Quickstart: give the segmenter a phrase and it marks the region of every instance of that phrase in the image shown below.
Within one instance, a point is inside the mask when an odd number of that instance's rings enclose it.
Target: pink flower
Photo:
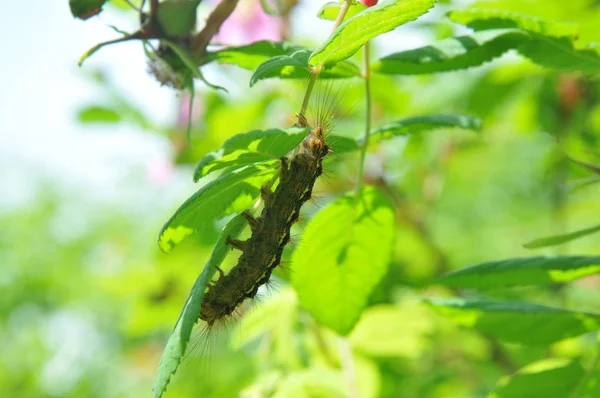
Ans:
[[[282,24],[280,18],[266,14],[262,9],[258,0],[241,0],[233,14],[224,22],[218,34],[214,38],[215,41],[230,45],[240,45],[262,40],[282,41]]]

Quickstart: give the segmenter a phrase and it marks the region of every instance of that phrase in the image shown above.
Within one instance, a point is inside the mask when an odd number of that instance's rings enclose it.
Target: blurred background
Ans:
[[[194,163],[234,134],[261,128],[290,126],[301,102],[305,81],[266,80],[249,89],[250,72],[228,66],[209,65],[205,69],[208,80],[229,89],[229,94],[199,88],[192,110],[191,143],[186,142],[189,96],[162,86],[149,74],[141,44],[134,42],[105,47],[78,69],[77,58],[96,43],[116,37],[109,24],[133,32],[139,17],[121,1],[111,1],[101,15],[85,22],[73,19],[66,0],[29,2],[5,1],[0,4],[0,32],[3,38],[0,101],[0,392],[6,397],[148,397],[160,354],[192,285],[210,253],[222,224],[210,226],[167,256],[156,245],[157,232],[179,204],[199,187],[191,181]],[[483,119],[482,132],[445,131],[389,141],[369,154],[366,179],[384,188],[396,202],[398,231],[393,263],[346,346],[332,333],[319,327],[299,306],[284,271],[276,275],[275,289],[231,327],[211,336],[209,349],[198,331],[193,347],[167,391],[166,397],[325,397],[348,396],[347,376],[339,367],[349,354],[355,365],[355,378],[360,397],[484,397],[504,375],[545,356],[585,357],[590,343],[586,338],[570,339],[539,350],[503,344],[457,327],[418,304],[417,296],[450,293],[429,283],[442,273],[483,261],[532,255],[522,244],[542,236],[581,229],[598,223],[599,179],[587,169],[568,161],[556,141],[557,136],[577,159],[593,161],[600,149],[600,86],[580,75],[548,72],[510,52],[493,63],[469,71],[403,78],[373,77],[374,126],[416,114],[461,112]],[[329,34],[330,22],[315,18],[322,1],[300,0],[283,22],[263,13],[257,0],[241,0],[239,8],[219,33],[218,43],[237,44],[286,38],[313,48]],[[582,42],[600,41],[600,7],[595,0],[482,1],[478,4],[581,24]],[[443,1],[426,17],[375,40],[373,58],[464,32],[444,17],[446,10],[469,6],[471,1]],[[600,312],[600,280],[591,276],[562,289],[523,289],[512,292],[518,298]],[[326,166],[329,175],[316,187],[322,198],[307,206],[306,219],[335,196],[353,188],[357,158],[338,156]],[[344,83],[337,113],[342,117],[336,134],[352,136],[361,134],[363,123],[363,88],[358,80]],[[600,247],[597,237],[590,237],[536,253],[597,254]],[[215,3],[207,0],[199,9],[201,21]]]

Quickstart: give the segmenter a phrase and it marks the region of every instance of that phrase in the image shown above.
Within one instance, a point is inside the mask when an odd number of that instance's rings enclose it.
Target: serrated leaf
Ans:
[[[196,22],[196,9],[200,1],[196,0],[164,0],[159,3],[156,17],[161,28],[166,32],[169,37],[185,37],[195,28]]]
[[[69,0],[69,4],[72,15],[80,19],[85,20],[100,13],[104,4],[105,4],[107,0]]]
[[[437,0],[386,0],[344,21],[332,34],[326,42],[312,53],[309,62],[312,66],[333,64],[350,57],[368,41],[383,33],[390,31],[428,12]]]
[[[165,391],[172,375],[177,369],[186,350],[193,327],[198,320],[202,301],[206,285],[213,277],[217,267],[222,263],[230,249],[226,239],[238,237],[246,225],[246,220],[242,215],[238,215],[231,219],[223,229],[207,263],[195,282],[183,308],[178,320],[172,333],[168,340],[160,360],[153,384],[152,393],[152,398],[160,398]]]
[[[258,66],[252,76],[250,82],[250,86],[252,86],[261,80],[274,77],[285,78],[308,78],[311,72],[311,68],[308,63],[311,51],[307,49],[300,49],[291,54],[278,56],[269,59]],[[356,65],[348,61],[344,61],[334,65],[325,67],[319,75],[320,79],[345,78],[360,76],[360,70]]]
[[[85,123],[107,123],[111,124],[120,122],[122,119],[120,114],[117,110],[102,106],[93,105],[79,110],[77,117],[78,121]]]
[[[340,11],[342,3],[346,0],[342,0],[342,2],[329,2],[324,5],[317,13],[317,17],[321,19],[335,21]],[[345,20],[352,17],[368,8],[361,2],[354,0],[348,9],[344,19]]]
[[[600,231],[600,225],[566,234],[546,237],[534,240],[523,245],[525,248],[532,249],[545,247],[554,246],[566,243],[574,240]]]
[[[543,285],[568,282],[589,275],[600,273],[600,256],[559,256],[555,257],[545,256],[540,257],[520,258],[488,262],[476,265],[446,274],[438,281],[443,284],[456,287],[485,289],[515,286],[534,285]]]
[[[486,30],[504,28],[518,28],[528,33],[530,39],[521,41],[516,48],[521,55],[542,66],[558,70],[581,71],[588,73],[597,73],[600,69],[600,57],[597,47],[591,46],[583,48],[576,45],[574,41],[577,36],[577,26],[569,24],[545,21],[535,17],[516,13],[494,10],[471,9],[463,11],[454,11],[449,13],[449,17],[457,22],[462,23],[476,30]]]
[[[379,141],[399,136],[403,136],[443,128],[460,128],[470,130],[479,131],[481,127],[481,120],[470,116],[457,114],[434,114],[430,115],[424,115],[412,117],[393,122],[375,130],[371,134],[372,141]]]
[[[207,62],[215,61],[222,63],[235,65],[248,70],[254,70],[262,63],[271,58],[282,55],[288,55],[304,48],[288,42],[259,41],[243,46],[231,47],[227,47],[215,52],[209,53],[206,58]]]
[[[487,31],[475,32],[469,35],[449,38],[424,47],[392,54],[382,58],[371,65],[373,72],[388,74],[407,75],[454,71],[479,66],[500,56],[509,50],[515,48],[521,43],[530,40],[530,36],[526,33],[517,29],[497,29]]]
[[[497,386],[494,391],[490,394],[489,398],[509,398],[520,397],[535,398],[558,397],[569,397],[577,387],[583,377],[585,372],[579,361],[575,361],[564,358],[552,358],[535,362],[530,364],[511,375],[500,379]]]
[[[291,128],[286,130],[277,129],[263,130],[255,130],[247,133],[239,134],[227,140],[219,151],[213,152],[206,155],[200,160],[196,167],[194,174],[194,182],[214,171],[229,167],[238,168],[249,165],[262,163],[279,159],[298,146],[305,137],[308,131],[306,128]]]
[[[447,17],[456,22],[468,26],[475,30],[503,29],[508,28],[517,28],[542,35],[548,37],[563,38],[561,37],[574,38],[578,35],[578,25],[570,23],[548,21],[532,16],[504,10],[485,9],[471,8],[472,9],[450,11]]]
[[[328,327],[343,335],[347,335],[353,328],[366,304],[372,290],[386,273],[394,241],[394,212],[390,200],[373,187],[365,187],[359,196],[346,196],[338,199],[319,212],[308,224],[303,234],[299,248],[293,253],[291,281],[298,295],[302,307],[309,311],[319,323]]]
[[[530,345],[545,345],[600,329],[600,315],[589,313],[571,311],[564,309],[523,302],[484,300],[466,300],[457,298],[447,299],[437,299],[425,299],[424,302],[430,306],[437,312],[462,326],[472,328],[505,341]]]
[[[162,251],[169,252],[187,237],[195,232],[197,228],[233,213],[250,207],[259,194],[260,187],[273,179],[277,172],[276,162],[268,162],[264,164],[249,166],[223,175],[207,184],[185,201],[165,224],[159,233],[158,244]]]

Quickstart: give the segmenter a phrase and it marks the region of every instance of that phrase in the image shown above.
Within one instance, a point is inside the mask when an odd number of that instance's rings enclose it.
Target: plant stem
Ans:
[[[352,349],[349,342],[346,338],[341,337],[339,340],[340,357],[342,365],[342,368],[347,380],[349,397],[352,398],[358,398],[359,396],[357,383],[356,376],[356,372],[354,360],[352,354]]]
[[[370,43],[366,41],[364,48],[364,72],[363,76],[365,83],[365,98],[366,102],[365,117],[365,131],[362,146],[360,152],[359,168],[356,186],[356,194],[359,194],[363,185],[364,171],[364,167],[369,140],[371,127],[371,112],[372,104],[370,82]]]
[[[306,120],[305,116],[308,105],[313,88],[318,76],[324,67],[324,65],[322,64],[314,67],[312,69],[308,84],[298,116],[298,119],[301,121]],[[352,2],[352,0],[346,0],[342,5],[339,12],[333,27],[333,31],[338,28],[344,19],[347,13]]]

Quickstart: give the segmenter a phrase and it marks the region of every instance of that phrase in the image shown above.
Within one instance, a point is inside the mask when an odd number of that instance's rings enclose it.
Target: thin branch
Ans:
[[[158,14],[157,13],[159,5],[159,0],[150,0],[150,14],[153,18],[154,17]]]
[[[349,342],[346,338],[340,338],[339,342],[340,356],[342,364],[343,371],[346,377],[348,385],[348,392],[350,398],[359,398],[359,394],[356,375],[356,370],[354,360],[352,353],[352,349]]]
[[[363,76],[365,84],[365,98],[366,102],[365,117],[365,129],[363,143],[360,152],[359,168],[356,186],[356,194],[359,195],[363,185],[364,171],[364,167],[369,140],[371,127],[371,113],[372,103],[370,83],[370,46],[368,40],[364,46],[364,72]]]
[[[217,34],[220,28],[225,21],[232,13],[235,9],[239,0],[222,0],[215,8],[209,16],[204,27],[192,40],[192,53],[195,57],[200,58],[206,53],[206,48],[213,36]]]

